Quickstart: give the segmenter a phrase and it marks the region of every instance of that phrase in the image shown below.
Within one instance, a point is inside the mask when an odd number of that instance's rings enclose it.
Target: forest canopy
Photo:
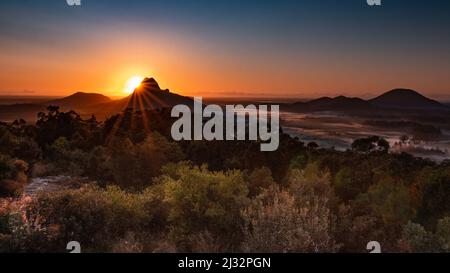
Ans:
[[[0,124],[0,252],[63,252],[68,241],[79,241],[88,252],[231,252],[365,252],[367,242],[375,240],[380,242],[385,252],[449,252],[450,246],[450,161],[438,163],[403,153],[391,153],[388,141],[376,136],[355,140],[350,150],[342,151],[321,148],[315,143],[306,144],[282,132],[278,151],[262,153],[258,141],[173,141],[170,136],[172,120],[168,109],[140,112],[126,111],[99,123],[95,117],[84,119],[74,111],[63,112],[57,107],[49,107],[46,112],[40,113],[36,124],[29,124],[22,120]],[[69,185],[62,190],[38,193],[34,196],[23,196],[23,189],[33,178],[62,175],[72,178]]]

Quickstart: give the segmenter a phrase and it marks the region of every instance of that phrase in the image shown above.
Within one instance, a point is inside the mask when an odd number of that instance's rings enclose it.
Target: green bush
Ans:
[[[264,189],[268,189],[270,187],[275,184],[275,182],[272,176],[272,173],[270,169],[266,167],[262,167],[254,170],[249,174],[247,180],[248,180],[249,196],[253,197],[261,193]]]
[[[252,201],[251,205],[242,212],[245,220],[243,250],[250,252],[333,252],[339,249],[333,238],[333,228],[334,216],[328,207],[332,196],[328,175],[320,175],[317,171],[317,166],[310,165],[303,171],[293,169],[288,179],[290,183],[287,190],[272,187]]]
[[[183,159],[184,155],[177,143],[170,142],[158,133],[150,134],[142,143],[133,144],[129,139],[116,139],[110,146],[109,168],[115,183],[124,188],[137,190],[141,190],[151,184],[153,178],[161,174],[161,167],[171,162],[177,162]]]
[[[416,209],[413,205],[409,190],[407,187],[400,184],[391,177],[382,177],[378,183],[370,187],[367,193],[367,200],[373,212],[383,220],[386,225],[404,225],[415,216]]]
[[[224,249],[234,249],[242,237],[240,232],[242,221],[240,212],[247,202],[248,190],[242,175],[241,171],[214,172],[210,171],[205,167],[193,167],[187,163],[181,163],[179,164],[171,164],[163,169],[163,175],[156,180],[163,188],[165,199],[170,208],[169,217],[171,228],[171,238],[180,250],[188,250],[192,248],[190,236],[204,232],[208,232],[213,237],[218,238]]]
[[[26,172],[28,171],[28,163],[22,160],[13,159],[6,156],[0,155],[0,197],[15,197],[19,196],[22,192],[25,184],[27,183],[28,179]]]
[[[139,194],[127,193],[117,187],[109,187],[105,189],[94,186],[88,186],[79,190],[73,190],[41,195],[34,203],[31,208],[34,213],[45,219],[45,225],[54,227],[58,230],[57,234],[58,240],[61,244],[71,241],[77,241],[81,243],[85,251],[109,251],[119,238],[123,238],[130,232],[137,233],[159,231],[165,222],[164,210],[158,197],[149,190]]]
[[[443,252],[450,253],[450,217],[446,217],[438,220],[434,233],[426,230],[422,225],[410,222],[403,227],[402,237],[399,244],[403,247],[402,251],[415,252]]]
[[[74,147],[66,138],[61,137],[56,140],[48,147],[48,151],[49,159],[60,172],[68,173],[75,176],[79,176],[84,175],[85,171],[87,168],[87,163],[86,158],[88,158],[88,154],[82,150]]]

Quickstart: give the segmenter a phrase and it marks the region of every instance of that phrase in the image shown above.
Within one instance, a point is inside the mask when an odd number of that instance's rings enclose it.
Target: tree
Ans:
[[[109,147],[111,155],[109,158],[110,172],[114,179],[115,183],[123,188],[138,190],[142,189],[148,186],[152,183],[153,178],[161,174],[161,167],[172,162],[177,162],[183,159],[184,155],[177,143],[170,142],[158,133],[152,133],[147,136],[143,142],[135,144],[127,138],[115,138],[112,142]]]
[[[389,144],[386,140],[378,136],[373,136],[371,137],[363,138],[355,140],[351,145],[352,149],[352,150],[363,153],[380,152],[385,153],[389,152],[390,145]]]
[[[315,149],[319,148],[319,145],[315,142],[310,142],[307,144],[307,148],[311,149]]]
[[[399,139],[401,144],[403,145],[408,143],[409,139],[410,140],[408,136],[404,135],[402,135]]]
[[[66,138],[60,137],[47,147],[47,159],[49,159],[57,169],[60,172],[68,173],[72,175],[79,176],[85,175],[86,170],[88,161],[86,160],[88,157],[88,153],[78,148],[73,146]]]
[[[78,148],[89,148],[95,144],[92,140],[98,124],[94,117],[87,120],[83,120],[80,115],[73,111],[65,112],[60,112],[58,106],[50,106],[47,108],[48,112],[40,112],[38,115],[38,119],[36,123],[36,140],[41,147],[45,148],[46,146],[51,144],[60,137],[64,137],[74,145],[77,144],[86,146]]]
[[[428,226],[434,226],[437,220],[450,215],[450,199],[448,198],[450,195],[450,168],[445,167],[443,168],[426,168],[420,177],[419,185],[421,197],[419,197],[420,203],[418,214],[420,221]]]

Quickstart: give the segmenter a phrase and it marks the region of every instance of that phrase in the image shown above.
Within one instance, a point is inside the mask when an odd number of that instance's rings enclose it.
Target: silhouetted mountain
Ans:
[[[193,105],[193,99],[179,95],[171,92],[167,89],[161,90],[158,84],[154,78],[145,78],[142,82],[140,86],[136,88],[129,98],[126,98],[123,100],[129,102],[126,108],[130,108],[137,111],[146,110],[150,110],[166,108],[172,107],[179,104],[183,104],[189,106]]]
[[[127,109],[132,109],[133,111],[152,110],[167,108],[170,108],[179,104],[183,104],[192,107],[193,103],[193,99],[170,92],[168,89],[162,90],[157,82],[154,78],[145,78],[142,82],[140,86],[136,88],[132,94],[125,98],[105,103],[94,105],[91,108],[100,119],[119,113]]]
[[[95,93],[91,93],[77,92],[77,93],[61,99],[49,101],[44,104],[47,105],[54,105],[58,106],[72,110],[79,109],[83,109],[90,106],[102,103],[111,102],[111,99],[101,94]]]
[[[434,100],[428,98],[422,95],[415,91],[407,89],[394,89],[379,96],[373,99],[369,100],[372,105],[383,108],[406,109],[429,110],[438,110],[447,109],[447,107],[440,103]]]
[[[145,78],[141,83],[139,87],[139,89],[145,88],[146,90],[151,91],[162,91],[159,85],[155,79],[153,78]],[[170,91],[167,89],[163,91]]]
[[[305,103],[305,106],[311,108],[318,109],[323,108],[321,109],[336,110],[347,110],[366,109],[371,106],[365,101],[359,98],[351,98],[343,96],[337,96],[339,97],[331,98],[326,97],[311,101]]]
[[[345,111],[343,112],[352,111],[368,110],[374,107],[367,102],[359,98],[351,98],[343,96],[339,96],[334,98],[327,97],[323,97],[318,99],[312,100],[305,102],[298,102],[291,105],[286,105],[285,108],[303,112],[329,111]]]
[[[358,98],[350,98],[343,96],[333,98],[325,97],[305,102],[299,102],[291,104],[282,105],[282,109],[287,111],[302,112],[310,112],[333,111],[367,115],[388,114],[414,114],[418,111],[423,111],[441,113],[447,114],[450,113],[450,107],[428,98],[415,91],[406,89],[394,89],[368,101]]]

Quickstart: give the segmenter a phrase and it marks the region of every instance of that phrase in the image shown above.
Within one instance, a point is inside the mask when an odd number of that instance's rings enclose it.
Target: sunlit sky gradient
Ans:
[[[82,0],[82,7],[69,7],[64,0],[1,0],[0,5],[0,95],[67,95],[76,91],[99,92],[108,95],[124,95],[123,90],[131,76],[154,76],[162,87],[185,95],[224,96],[283,96],[304,98],[339,94],[368,97],[396,87],[412,88],[435,98],[450,96],[450,0],[384,0],[382,7],[369,7],[364,0],[279,0],[275,1],[253,0],[163,0]]]

